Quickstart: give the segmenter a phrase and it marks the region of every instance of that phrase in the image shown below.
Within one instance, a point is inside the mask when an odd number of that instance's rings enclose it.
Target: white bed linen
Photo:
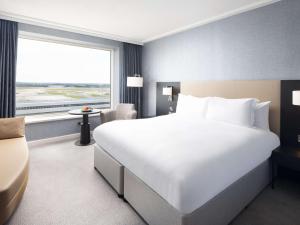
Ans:
[[[171,205],[184,214],[190,213],[205,203],[248,172],[270,157],[272,150],[279,145],[279,138],[273,133],[259,129],[244,127],[216,121],[212,121],[193,117],[174,114],[147,119],[115,121],[101,125],[94,130],[94,137],[97,144],[103,148],[155,191]]]

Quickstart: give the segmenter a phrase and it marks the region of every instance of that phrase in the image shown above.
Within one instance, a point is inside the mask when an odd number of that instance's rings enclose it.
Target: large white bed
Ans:
[[[280,81],[200,81],[198,82],[181,82],[181,91],[186,97],[180,96],[175,114],[131,121],[116,121],[101,125],[94,130],[95,148],[95,167],[112,186],[117,192],[119,196],[123,196],[144,219],[151,225],[226,225],[263,190],[269,183],[272,177],[270,167],[271,152],[278,147],[280,143],[278,136],[280,129]],[[206,96],[219,96],[224,98],[210,97]]]
[[[254,128],[250,128],[217,121],[202,119],[194,115],[186,116],[177,114],[131,121],[117,121],[105,124],[95,129],[94,136],[97,144],[155,191],[171,205],[183,214],[191,213],[240,178],[255,168],[270,157],[272,150],[279,146],[279,138],[272,132]]]

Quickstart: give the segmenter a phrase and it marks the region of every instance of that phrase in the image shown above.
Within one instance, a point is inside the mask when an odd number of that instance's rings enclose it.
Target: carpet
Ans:
[[[93,163],[93,146],[74,146],[74,140],[66,140],[53,143],[35,146],[30,148],[30,175],[28,185],[21,203],[16,211],[6,225],[144,225],[145,223],[128,204],[121,199],[117,197],[116,193],[99,174],[94,168]],[[300,224],[300,184],[286,180],[279,180],[276,189],[267,188],[230,224],[235,225],[295,225]]]

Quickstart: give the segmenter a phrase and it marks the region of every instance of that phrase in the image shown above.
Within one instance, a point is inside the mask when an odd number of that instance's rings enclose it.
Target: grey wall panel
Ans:
[[[155,114],[155,93],[156,82],[165,81],[204,80],[249,79],[300,79],[300,73],[300,0],[283,0],[276,3],[228,18],[145,44],[143,50],[143,76],[145,77],[144,94],[144,112],[147,116]]]
[[[29,142],[30,141],[48,138],[78,133],[80,132],[80,125],[78,124],[83,119],[79,118],[74,118],[76,119],[72,119],[53,121],[45,122],[29,124],[26,125],[26,138]],[[99,125],[100,125],[100,116],[96,116],[94,117],[90,117],[89,119],[90,125],[92,130]]]

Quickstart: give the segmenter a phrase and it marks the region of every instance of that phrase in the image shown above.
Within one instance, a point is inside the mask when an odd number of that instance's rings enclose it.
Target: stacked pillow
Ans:
[[[254,99],[227,99],[215,97],[213,97],[209,99],[207,109],[206,118],[208,119],[221,121],[230,123],[249,127],[253,126],[254,122],[254,108],[256,104],[256,100]]]
[[[221,121],[243,126],[250,127],[255,127],[270,131],[269,130],[269,107],[271,102],[263,102],[259,103],[257,99],[250,98],[236,99],[228,99],[217,97],[210,97],[200,98],[188,95],[179,94],[176,113],[181,114],[194,114],[207,119]]]
[[[204,117],[206,112],[207,107],[208,97],[202,98],[195,97],[190,95],[187,95],[179,94],[176,111],[176,113],[181,114],[196,114],[200,116],[200,117]]]
[[[257,103],[255,107],[255,117],[254,126],[258,128],[259,128],[270,131],[269,124],[269,110],[271,102],[272,101],[269,101],[265,102]]]

